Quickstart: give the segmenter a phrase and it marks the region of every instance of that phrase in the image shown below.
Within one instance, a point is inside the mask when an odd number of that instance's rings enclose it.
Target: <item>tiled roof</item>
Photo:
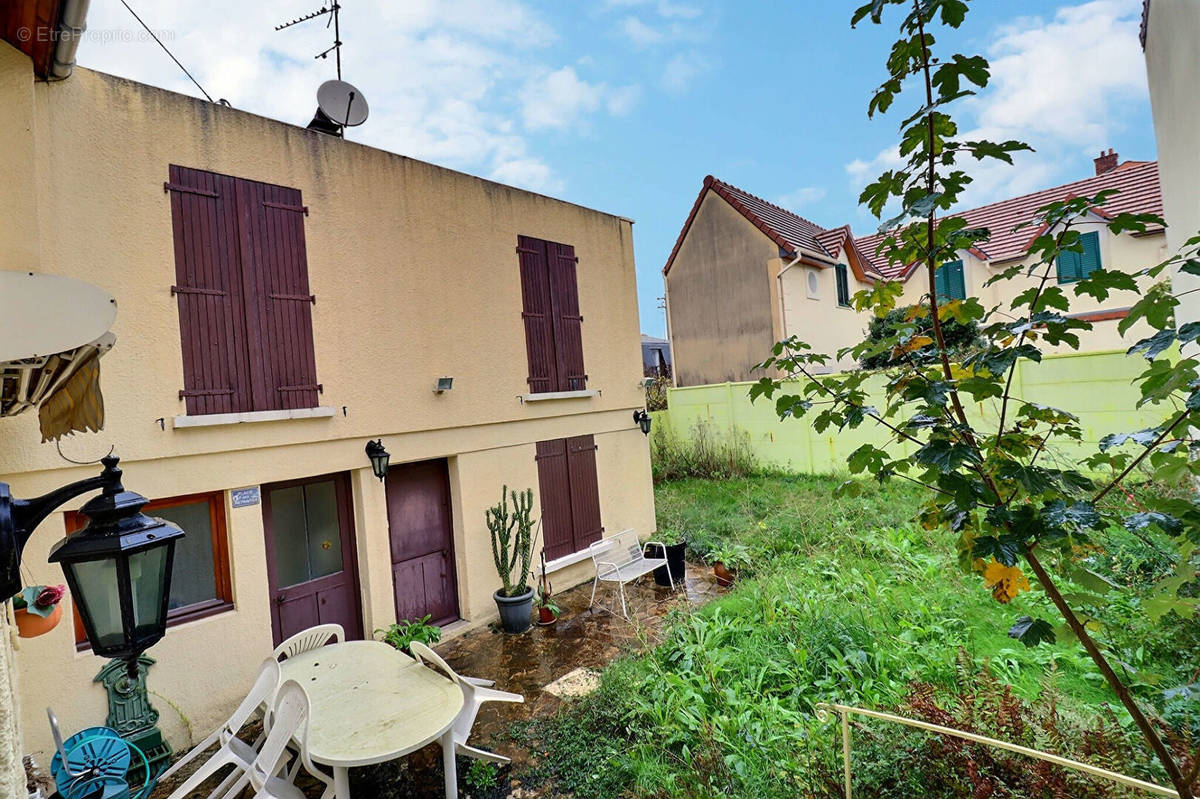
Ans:
[[[954,214],[966,219],[970,227],[987,227],[991,233],[991,239],[980,244],[979,249],[986,260],[995,263],[1023,257],[1037,232],[1037,228],[1027,227],[1014,231],[1015,226],[1034,220],[1038,209],[1050,203],[1076,196],[1093,195],[1105,189],[1120,190],[1103,207],[1103,213],[1112,214],[1126,212],[1163,214],[1157,161],[1127,161],[1104,174]],[[882,255],[876,255],[876,250],[885,234],[874,234],[854,240],[859,252],[875,270],[891,278],[906,277],[908,271],[902,265],[888,265]]]
[[[799,255],[801,250],[823,259],[835,259],[845,240],[852,236],[849,226],[828,230],[781,207],[708,175],[704,180],[703,185],[663,270],[664,274],[668,272],[707,192],[713,191],[776,243],[780,249],[792,257]],[[851,265],[857,272],[861,267],[851,259]],[[867,277],[878,277],[868,272]],[[862,280],[864,275],[856,275]]]

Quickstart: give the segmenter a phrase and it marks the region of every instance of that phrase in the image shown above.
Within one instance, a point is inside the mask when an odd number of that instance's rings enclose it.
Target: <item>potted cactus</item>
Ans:
[[[563,611],[553,598],[552,587],[546,572],[546,561],[544,548],[540,553],[541,569],[537,594],[537,607],[539,616],[538,621],[539,626],[548,626],[554,624]]]
[[[66,590],[64,585],[50,586],[38,585],[27,587],[20,593],[13,597],[15,618],[19,636],[25,638],[37,637],[50,631],[58,624],[62,616],[63,608],[60,603]]]
[[[512,507],[509,507],[509,488],[503,486],[501,503],[486,509],[486,520],[490,533],[494,561],[502,586],[494,594],[504,632],[515,634],[524,632],[531,626],[532,606],[534,591],[529,585],[530,567],[535,526],[531,517],[532,507],[532,488],[521,492],[511,491]]]

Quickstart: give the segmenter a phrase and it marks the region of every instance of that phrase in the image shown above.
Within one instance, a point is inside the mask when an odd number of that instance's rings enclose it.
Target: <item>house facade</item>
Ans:
[[[452,632],[493,621],[498,586],[484,513],[508,489],[533,488],[541,540],[560,591],[593,576],[585,548],[610,530],[652,531],[655,523],[647,441],[630,416],[644,405],[631,221],[248,113],[84,69],[57,83],[36,80],[29,55],[0,42],[0,171],[4,180],[0,268],[79,278],[116,298],[115,347],[101,360],[104,430],[60,441],[64,457],[89,461],[116,447],[128,488],[151,498],[147,512],[179,523],[187,535],[176,552],[168,633],[148,654],[157,661],[148,675],[163,732],[178,749],[225,717],[251,682],[257,665],[281,639],[314,623],[339,622],[351,637],[367,637],[399,619],[428,616]],[[66,732],[105,722],[106,692],[92,680],[106,662],[92,655],[79,626],[65,621],[47,635],[21,641],[16,658],[23,749],[45,756],[51,747],[44,709],[52,705]],[[32,415],[0,420],[0,478],[18,496],[32,496],[97,472],[97,465],[72,465],[40,437]],[[60,584],[62,572],[46,560],[51,544],[77,527],[78,500],[42,523],[24,552],[31,581]],[[379,439],[392,458],[385,482],[375,477],[364,449]]]
[[[855,237],[849,226],[826,228],[708,175],[663,271],[667,301],[668,331],[674,357],[676,385],[687,386],[758,379],[754,364],[763,361],[776,341],[795,335],[831,358],[828,371],[856,368],[852,357],[835,358],[837,351],[863,339],[871,314],[852,309],[853,294],[879,280],[900,280],[905,288],[899,304],[915,304],[929,293],[927,269],[922,263],[905,268],[891,265],[877,251],[883,235]],[[959,213],[970,225],[990,228],[991,239],[940,268],[935,281],[939,296],[953,298],[977,297],[985,307],[1006,303],[1039,278],[1027,275],[986,287],[991,275],[1017,264],[1033,262],[1026,256],[1037,227],[1014,228],[1034,220],[1037,209],[1051,202],[1112,188],[1121,192],[1107,203],[1104,212],[1163,212],[1156,162],[1122,162],[1111,150],[1096,159],[1096,176]],[[1108,233],[1103,215],[1094,215],[1075,225],[1083,236],[1084,254],[1067,254],[1055,266],[1057,280],[1065,285],[1098,268],[1134,271],[1157,263],[1165,257],[1165,239],[1161,227],[1140,235]],[[1127,348],[1116,329],[1133,298],[1117,294],[1102,303],[1086,296],[1073,300],[1072,313],[1093,321],[1096,327],[1086,344],[1092,350]],[[1127,334],[1132,342],[1140,326]]]

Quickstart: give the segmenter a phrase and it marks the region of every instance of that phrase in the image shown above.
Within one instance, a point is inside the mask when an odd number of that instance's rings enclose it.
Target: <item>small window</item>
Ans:
[[[223,493],[217,492],[152,501],[143,510],[147,515],[165,519],[179,526],[186,534],[176,545],[168,610],[168,626],[231,609],[233,605]],[[79,512],[66,513],[67,534],[78,532],[87,521]],[[76,643],[82,650],[88,645],[81,619],[76,608],[75,615]]]
[[[938,301],[957,300],[966,300],[965,284],[963,262],[959,260],[945,263],[935,271],[935,284]]]
[[[809,269],[807,272],[807,294],[810,299],[819,299],[820,294],[819,289],[819,278],[816,269]]]
[[[842,264],[835,265],[835,273],[837,293],[837,304],[841,307],[850,307],[850,294],[848,280],[848,271],[846,265]]]
[[[1069,283],[1087,278],[1094,271],[1102,269],[1099,244],[1099,234],[1095,231],[1080,235],[1080,242],[1083,247],[1083,252],[1062,252],[1057,259],[1057,275],[1059,283]]]

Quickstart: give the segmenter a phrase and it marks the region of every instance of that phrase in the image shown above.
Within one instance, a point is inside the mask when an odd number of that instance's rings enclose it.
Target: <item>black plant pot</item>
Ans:
[[[660,586],[670,586],[671,582],[668,578],[668,568],[672,579],[677,586],[684,582],[685,574],[685,556],[686,542],[666,545],[666,553],[667,565],[658,568],[653,571],[655,583]],[[664,557],[659,545],[648,545],[645,552],[647,557],[656,558]]]
[[[498,608],[502,627],[506,633],[513,634],[523,633],[532,626],[532,606],[534,591],[531,587],[526,593],[513,597],[505,597],[498,589],[493,595]]]

